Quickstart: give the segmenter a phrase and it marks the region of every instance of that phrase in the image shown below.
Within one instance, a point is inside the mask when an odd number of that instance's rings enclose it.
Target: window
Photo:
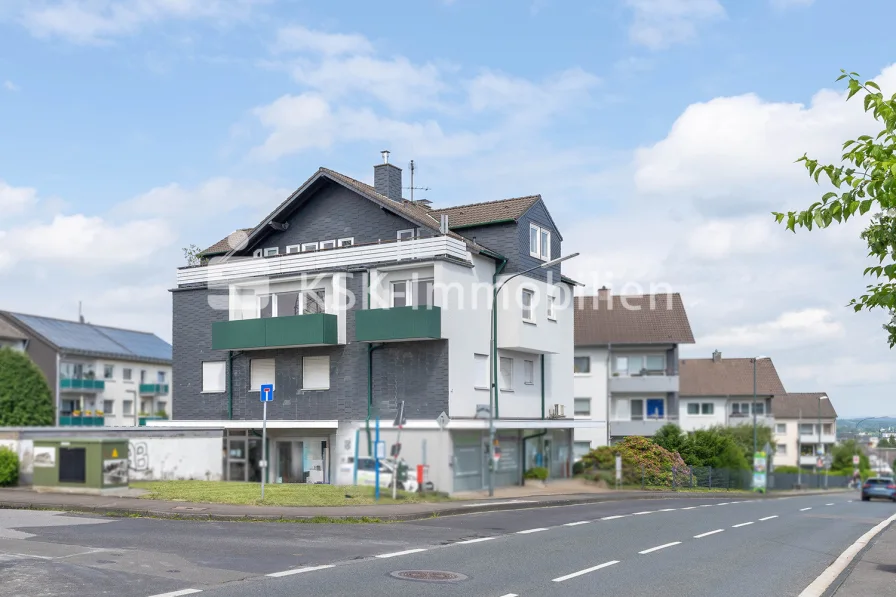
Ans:
[[[533,304],[534,292],[527,289],[522,289],[522,320],[528,322],[535,322],[534,312],[532,306]]]
[[[263,251],[262,249],[258,249],[253,252],[253,257],[259,258],[262,257],[263,253]]]
[[[765,411],[765,406],[764,402],[756,402],[754,406],[754,414],[759,415],[764,415]]]
[[[513,391],[513,359],[506,357],[500,357],[500,370],[501,390],[508,391]]]
[[[147,371],[145,370],[141,370],[140,373],[140,383],[145,385],[146,381],[146,377]]]
[[[260,386],[275,383],[275,359],[250,359],[250,387],[249,391],[260,392]]]
[[[665,373],[665,357],[661,355],[648,355],[645,359],[645,367],[649,373]]]
[[[524,384],[529,385],[534,385],[534,361],[530,360],[524,360]]]
[[[133,408],[134,404],[133,400],[123,400],[123,415],[133,415]]]
[[[547,319],[556,321],[555,302],[555,297],[551,295],[547,295]]]
[[[590,441],[574,441],[574,457],[578,459],[586,455],[591,450]]]
[[[122,371],[124,381],[131,381],[132,379],[132,369],[128,368],[124,368]]]
[[[301,252],[312,252],[317,251],[319,246],[317,242],[311,242],[309,243],[303,243],[301,246]]]
[[[550,231],[534,224],[530,224],[530,234],[529,238],[530,244],[530,256],[546,261],[550,261]]]
[[[700,415],[700,403],[687,403],[687,415]]]
[[[226,363],[222,361],[215,362],[202,362],[202,393],[217,393],[226,391],[226,382],[225,378],[226,368]]]
[[[325,302],[326,294],[324,289],[309,290],[279,293],[272,295],[258,295],[258,308],[259,318],[284,317],[325,312]]]
[[[786,424],[784,423],[779,423],[777,424],[776,425],[776,433],[779,434],[786,434]]]
[[[315,356],[311,357],[303,357],[302,390],[328,390],[330,387],[330,371],[329,356]]]
[[[270,316],[285,317],[290,316],[301,315],[302,311],[301,292],[288,292],[275,295],[276,313],[272,312]]]
[[[541,259],[546,261],[550,260],[550,232],[544,229],[541,229],[541,236],[540,247]]]
[[[109,380],[109,379],[113,379],[114,375],[114,366],[112,365],[104,365],[104,379]]]
[[[338,246],[340,247],[344,247],[353,246],[354,244],[354,240],[353,236],[348,238],[343,238],[338,240]]]
[[[534,225],[530,225],[530,256],[536,257],[540,257],[540,252],[538,247],[539,239],[539,228]]]
[[[302,295],[304,299],[304,309],[303,314],[320,314],[326,312],[326,294],[325,289],[315,289],[313,290],[303,291]]]
[[[287,254],[291,254],[298,253],[301,251],[301,246],[297,244],[295,245],[288,245],[285,249]]]
[[[489,356],[482,354],[474,354],[474,387],[488,389],[489,387]]]
[[[264,257],[275,256],[279,254],[279,248],[277,247],[272,247],[268,248],[265,248],[263,254]]]
[[[701,403],[701,415],[714,415],[714,403]]]
[[[787,445],[782,443],[778,443],[776,449],[776,454],[781,455],[786,455],[787,453]]]
[[[591,417],[591,398],[574,398],[574,417]]]
[[[397,233],[397,240],[401,241],[414,239],[416,236],[416,229],[409,229],[405,230],[399,230]]]
[[[800,424],[799,429],[799,433],[802,435],[812,435],[814,432],[814,426],[811,424],[807,424],[803,423],[805,424]]]
[[[109,415],[113,414],[114,410],[114,400],[103,400],[103,411],[104,415]]]
[[[630,415],[631,420],[643,420],[644,416],[644,401],[641,399],[634,399],[630,401]]]
[[[590,357],[585,356],[583,357],[574,357],[574,374],[590,374],[590,363],[591,365]]]
[[[408,289],[409,283],[407,281],[392,282],[392,298],[391,307],[402,307],[409,306],[410,301],[408,294]]]
[[[433,279],[415,279],[409,280],[397,281],[392,283],[392,307],[402,307],[406,306],[423,307],[431,307],[433,304]]]
[[[337,245],[337,241],[335,240],[328,240],[326,241],[321,241],[320,245],[320,249],[323,250],[334,249]]]
[[[422,280],[416,280],[412,286],[413,288],[412,305],[419,307],[433,307],[433,279],[424,279]]]
[[[827,423],[823,424],[823,432],[825,435],[829,435],[833,433],[832,427],[832,423]]]
[[[617,356],[615,359],[614,373],[618,375],[627,375],[629,370],[629,358],[625,356]]]

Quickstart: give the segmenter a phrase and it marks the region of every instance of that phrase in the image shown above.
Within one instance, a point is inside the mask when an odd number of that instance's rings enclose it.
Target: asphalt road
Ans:
[[[342,524],[220,523],[142,519],[112,519],[38,512],[0,510],[0,595],[11,597],[113,596],[120,597],[199,594],[215,597],[360,595],[378,596],[447,594],[492,596],[581,595],[641,596],[660,592],[668,596],[757,597],[797,595],[860,535],[896,511],[894,504],[857,501],[857,494],[731,501],[723,497],[628,501],[453,516],[409,523],[363,525]],[[396,579],[390,573],[404,570],[434,570],[462,574],[463,579],[448,584]]]

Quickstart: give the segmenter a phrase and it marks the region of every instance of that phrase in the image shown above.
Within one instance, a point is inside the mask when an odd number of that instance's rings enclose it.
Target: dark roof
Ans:
[[[0,319],[0,338],[18,340],[26,340],[27,336],[5,320]]]
[[[721,359],[717,361],[710,359],[681,359],[679,368],[681,396],[753,396],[753,358]],[[758,359],[756,363],[756,385],[757,395],[772,396],[787,394],[771,359]]]
[[[540,195],[527,196],[444,208],[430,211],[437,218],[444,214],[448,215],[450,228],[461,228],[499,222],[516,221],[530,209],[535,203],[541,199]]]
[[[775,396],[772,402],[772,413],[774,417],[791,419],[804,418],[810,419],[818,417],[820,404],[821,418],[836,418],[837,414],[830,399],[819,399],[828,395],[822,392],[813,393],[787,393]]]
[[[669,294],[601,297],[595,296],[577,297],[574,314],[575,342],[576,346],[619,344],[649,344],[694,343],[694,338],[680,294]]]
[[[81,354],[88,356],[119,358],[132,361],[172,362],[172,346],[154,334],[121,329],[98,325],[8,312],[4,312],[6,316],[13,319],[19,324],[58,348],[61,352]]]
[[[238,229],[226,237],[204,250],[199,254],[202,256],[210,256],[223,254],[228,252],[233,248],[230,243],[231,235],[238,233],[243,233],[247,236],[252,232],[253,228],[247,228],[245,229]]]

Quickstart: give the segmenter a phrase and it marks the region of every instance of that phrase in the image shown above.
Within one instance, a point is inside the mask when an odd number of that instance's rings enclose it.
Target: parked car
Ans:
[[[358,459],[357,466],[357,479],[359,485],[368,485],[372,486],[376,483],[375,476],[375,460],[372,458],[364,457]],[[390,459],[380,461],[380,467],[379,484],[381,488],[392,488],[392,477],[395,466],[395,461]],[[400,476],[397,485],[398,489],[410,492],[416,492],[420,489],[417,481],[409,476],[405,481],[401,481]]]
[[[882,498],[896,501],[896,480],[891,477],[876,477],[867,479],[862,486],[862,492],[861,496],[863,501],[869,501],[873,498]]]

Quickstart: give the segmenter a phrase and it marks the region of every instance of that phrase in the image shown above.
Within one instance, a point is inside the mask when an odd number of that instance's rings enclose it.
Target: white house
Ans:
[[[775,445],[774,466],[800,466],[808,468],[816,468],[818,458],[831,453],[837,437],[837,413],[827,393],[787,393],[775,396],[772,402],[772,409],[774,416]]]

